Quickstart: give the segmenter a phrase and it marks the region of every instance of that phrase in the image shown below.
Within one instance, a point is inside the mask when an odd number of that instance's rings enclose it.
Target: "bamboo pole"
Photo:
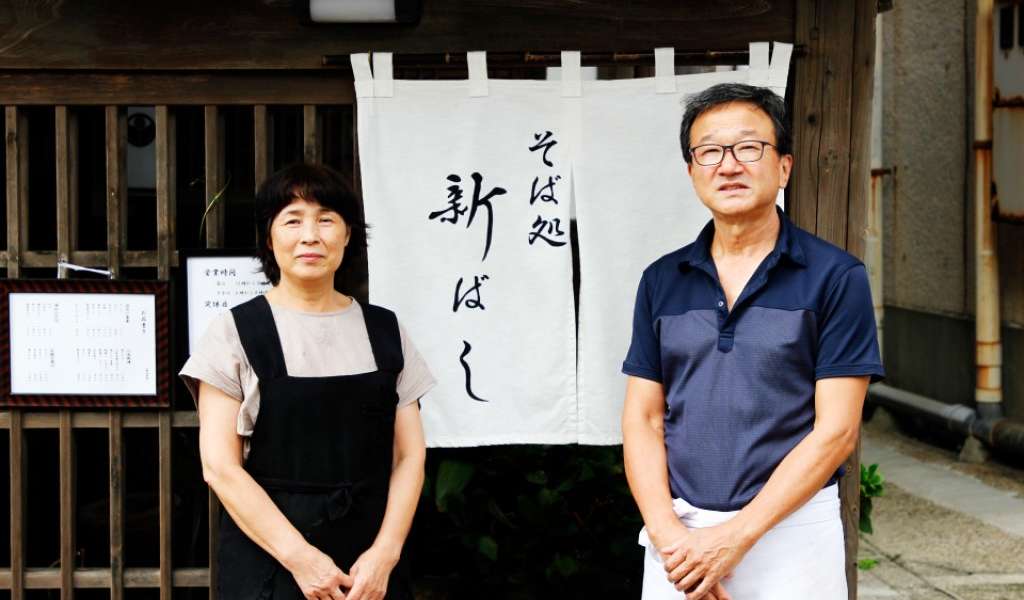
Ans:
[[[1001,369],[1002,357],[1000,333],[999,276],[995,224],[992,219],[993,202],[992,195],[992,116],[993,82],[992,46],[993,0],[978,0],[976,16],[975,53],[975,134],[974,149],[975,171],[974,204],[976,259],[976,384],[975,397],[981,418],[997,418],[1002,416],[1002,400]]]

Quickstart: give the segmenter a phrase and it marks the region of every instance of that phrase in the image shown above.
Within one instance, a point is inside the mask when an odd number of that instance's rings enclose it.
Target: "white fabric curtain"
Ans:
[[[674,76],[670,53],[657,53],[656,78],[584,82],[581,137],[574,155],[574,179],[580,251],[579,348],[578,375],[580,415],[579,442],[587,444],[621,444],[620,420],[625,387],[621,366],[629,344],[636,291],[643,269],[656,259],[693,241],[712,216],[696,196],[687,173],[679,139],[679,128],[687,96],[719,83],[736,82],[772,87],[775,92],[784,96],[791,46],[777,43],[773,63],[768,65],[768,44],[752,44],[750,69]]]
[[[784,94],[791,46],[777,43],[770,65],[767,44],[753,44],[749,70],[675,76],[671,49],[658,49],[657,77],[633,80],[581,81],[578,53],[564,52],[561,81],[487,80],[484,53],[469,53],[469,79],[458,81],[393,80],[390,54],[375,54],[372,75],[367,55],[352,55],[358,106],[358,135],[364,202],[370,233],[370,301],[395,310],[440,382],[421,405],[429,446],[467,446],[512,443],[620,444],[620,417],[625,378],[619,372],[629,341],[634,294],[642,269],[659,256],[692,241],[709,216],[695,196],[685,172],[677,133],[685,96],[717,83],[732,81],[769,86]],[[577,349],[570,239],[570,199],[574,198],[579,232],[580,286],[579,344]]]
[[[568,443],[576,441],[576,350],[569,211],[571,172],[563,134],[560,98],[546,81],[487,81],[479,67],[469,81],[393,81],[393,96],[381,96],[379,67],[373,82],[374,97],[358,97],[358,127],[361,173],[369,232],[370,301],[395,310],[439,382],[422,404],[424,426],[430,446],[466,446],[513,443]]]

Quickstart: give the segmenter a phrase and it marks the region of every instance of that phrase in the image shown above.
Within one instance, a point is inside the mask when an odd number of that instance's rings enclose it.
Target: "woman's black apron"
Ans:
[[[260,406],[245,467],[285,515],[311,544],[332,558],[338,567],[348,573],[354,561],[373,543],[384,517],[391,471],[395,413],[397,404],[396,379],[404,364],[396,315],[385,309],[370,305],[362,308],[377,371],[357,375],[322,377],[292,377],[287,374],[282,348],[269,303],[261,296],[232,309],[242,347],[259,381]],[[221,511],[217,588],[221,600],[296,599],[303,598],[290,572],[246,536],[225,511]],[[412,589],[402,560],[389,580],[387,599],[412,599]]]

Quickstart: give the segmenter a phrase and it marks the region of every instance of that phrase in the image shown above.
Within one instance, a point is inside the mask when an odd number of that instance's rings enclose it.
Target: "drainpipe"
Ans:
[[[995,226],[992,217],[992,121],[993,99],[993,0],[978,0],[976,17],[975,62],[976,73],[974,107],[975,138],[974,145],[975,172],[974,201],[976,264],[976,383],[975,398],[980,418],[996,419],[1002,416],[1001,364],[1002,358],[1000,335],[998,260],[996,249]]]
[[[925,419],[952,432],[966,436],[968,440],[974,439],[979,440],[986,446],[997,450],[1020,461],[1024,461],[1024,423],[1001,417],[997,418],[985,418],[967,406],[960,404],[949,404],[880,383],[869,386],[869,398],[871,402],[897,413]]]
[[[882,65],[883,55],[882,14],[877,14],[876,19],[874,84],[872,106],[870,190],[868,199],[864,262],[867,269],[874,310],[879,350],[883,351],[884,319],[883,270],[883,247],[882,196],[882,179],[890,170],[882,168],[882,118],[883,86]]]

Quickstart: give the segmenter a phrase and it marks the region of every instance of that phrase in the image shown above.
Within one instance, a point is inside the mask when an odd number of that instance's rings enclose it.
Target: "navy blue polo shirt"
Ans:
[[[780,229],[774,250],[761,262],[729,312],[710,252],[715,223],[709,222],[695,242],[657,260],[644,271],[637,294],[631,343],[622,372],[662,383],[666,394],[665,435],[671,493],[707,510],[729,511],[741,509],[757,494],[782,459],[811,431],[814,419],[814,392],[817,379],[844,376],[870,376],[873,382],[885,376],[878,349],[872,302],[865,267],[854,256],[798,228],[779,210]]]

